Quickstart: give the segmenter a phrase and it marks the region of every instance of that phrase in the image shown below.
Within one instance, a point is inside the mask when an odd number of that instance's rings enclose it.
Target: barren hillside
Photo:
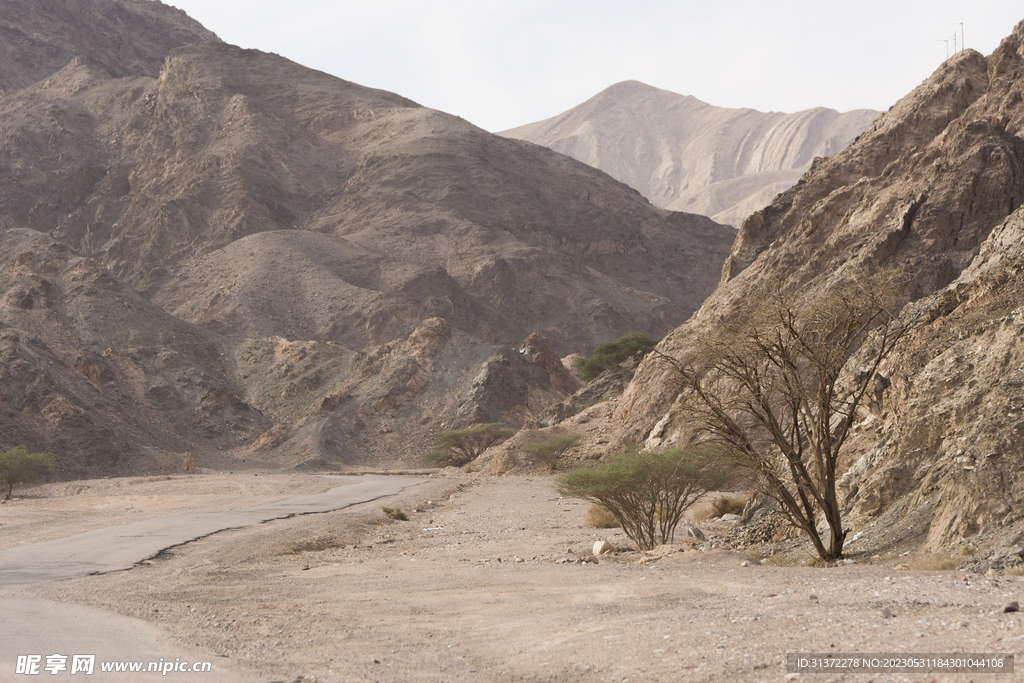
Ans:
[[[880,112],[861,110],[842,113],[821,107],[791,114],[716,107],[694,98],[655,88],[634,80],[611,86],[584,103],[557,116],[500,133],[505,136],[539,143],[597,168],[636,189],[657,206],[711,216],[715,221],[738,226],[748,215],[768,205],[776,195],[794,185],[817,157],[828,157],[842,150],[870,125]]]
[[[1024,185],[1024,52],[1024,22],[987,58],[971,50],[958,53],[878,120],[849,149],[816,164],[800,183],[743,223],[717,290],[689,322],[671,333],[661,345],[663,352],[684,356],[694,335],[734,318],[756,290],[775,286],[810,298],[883,267],[895,270],[909,283],[904,289],[905,316],[925,314],[910,341],[881,370],[892,382],[881,417],[865,413],[847,455],[850,470],[844,482],[847,511],[856,530],[884,517],[896,534],[922,534],[917,540],[933,548],[957,544],[1010,542],[1022,518],[1020,410],[1024,405],[1019,394],[1021,307],[1019,236]],[[641,367],[618,408],[619,439],[666,443],[677,439],[686,419],[672,407],[677,391],[666,367],[649,358]],[[918,513],[931,521],[922,528],[898,523]]]
[[[638,329],[659,336],[687,318],[713,288],[735,232],[704,217],[659,210],[626,186],[580,163],[535,145],[494,136],[446,114],[418,106],[407,99],[310,70],[280,57],[226,45],[178,10],[149,0],[0,0],[0,54],[11,55],[0,76],[0,257],[4,294],[0,309],[0,448],[22,443],[59,453],[61,476],[259,465],[353,467],[417,464],[438,430],[500,419],[518,427],[577,387],[556,357]]]

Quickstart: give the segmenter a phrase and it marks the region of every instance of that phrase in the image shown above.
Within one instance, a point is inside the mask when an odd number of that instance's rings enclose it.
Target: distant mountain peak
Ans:
[[[707,215],[721,223],[737,225],[754,211],[768,204],[776,194],[795,184],[816,157],[832,155],[845,147],[871,124],[879,112],[859,110],[842,114],[824,107],[788,114],[716,107],[690,95],[682,95],[632,80],[615,83],[585,102],[557,116],[499,133],[504,136],[539,143],[597,168],[638,190],[658,207]]]

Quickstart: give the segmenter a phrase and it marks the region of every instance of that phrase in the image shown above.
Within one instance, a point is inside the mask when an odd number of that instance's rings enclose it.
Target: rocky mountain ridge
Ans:
[[[632,190],[593,169],[539,146],[493,136],[453,116],[421,107],[405,98],[306,69],[281,57],[227,45],[179,11],[152,0],[0,0],[0,54],[16,55],[0,73],[0,292],[0,448],[21,444],[58,453],[62,478],[195,468],[415,466],[439,430],[499,419],[519,427],[578,388],[557,357],[637,329],[660,335],[686,318],[712,289],[735,232],[704,217],[658,210]]]
[[[659,207],[708,215],[718,222],[738,226],[748,215],[768,205],[776,195],[794,185],[817,157],[827,157],[844,149],[873,122],[880,112],[861,110],[842,113],[822,107],[790,114],[723,108],[635,81],[626,81],[609,87],[586,102],[555,117],[505,131],[499,134],[541,144],[592,166],[635,188]]]
[[[668,335],[658,350],[685,358],[693,337],[741,315],[756,289],[769,287],[811,298],[885,268],[906,283],[902,293],[906,320],[916,320],[913,334],[880,371],[892,381],[880,413],[865,411],[848,447],[842,491],[849,520],[867,542],[874,534],[891,534],[886,547],[907,543],[934,551],[944,549],[963,561],[984,545],[1015,544],[1021,531],[1021,416],[1019,319],[1023,298],[1019,244],[1024,193],[1024,21],[989,58],[968,50],[949,59],[924,83],[886,112],[847,150],[819,162],[791,189],[742,224],[719,286],[694,317]],[[685,416],[676,409],[677,385],[666,365],[652,356],[642,363],[611,419],[619,443],[673,444],[685,431]]]

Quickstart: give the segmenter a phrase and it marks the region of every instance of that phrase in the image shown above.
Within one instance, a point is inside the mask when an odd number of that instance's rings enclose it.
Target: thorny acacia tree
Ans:
[[[684,360],[659,353],[660,358],[672,365],[682,380],[681,404],[693,419],[694,438],[720,443],[734,456],[737,466],[755,476],[759,490],[776,501],[790,522],[807,534],[822,560],[840,559],[845,539],[836,487],[839,454],[848,437],[859,407],[869,400],[877,370],[912,326],[895,318],[896,288],[891,277],[878,277],[831,292],[809,303],[797,303],[795,297],[774,293],[750,303],[741,322],[701,336],[695,353]],[[817,526],[821,515],[828,524],[827,539]],[[858,368],[843,370],[856,352]]]
[[[14,487],[36,482],[46,471],[55,466],[56,462],[55,458],[52,454],[43,452],[30,452],[25,446],[18,446],[0,453],[0,488],[6,488],[4,500],[9,500]]]
[[[670,543],[684,512],[704,494],[718,488],[730,478],[730,471],[715,447],[704,445],[691,448],[676,448],[659,451],[632,449],[613,455],[610,460],[592,466],[575,469],[559,477],[556,482],[556,489],[560,495],[582,499],[603,506],[611,512],[627,536],[635,542],[640,550],[650,550],[660,544]]]
[[[428,463],[433,463],[443,467],[448,466],[460,467],[474,460],[488,448],[506,440],[516,433],[515,429],[504,423],[488,423],[461,430],[444,431],[435,436],[433,448],[423,459]]]

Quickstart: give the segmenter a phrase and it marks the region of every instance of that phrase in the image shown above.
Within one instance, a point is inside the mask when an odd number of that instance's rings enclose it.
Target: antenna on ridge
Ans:
[[[948,59],[950,55],[949,50],[949,40],[948,38],[946,39],[935,39],[937,43],[938,42],[943,42],[946,44],[947,50],[947,59]]]
[[[948,25],[960,26],[960,49],[966,49],[966,45],[964,40],[963,27],[963,22],[952,22]],[[956,40],[956,36],[954,31],[954,41]]]

